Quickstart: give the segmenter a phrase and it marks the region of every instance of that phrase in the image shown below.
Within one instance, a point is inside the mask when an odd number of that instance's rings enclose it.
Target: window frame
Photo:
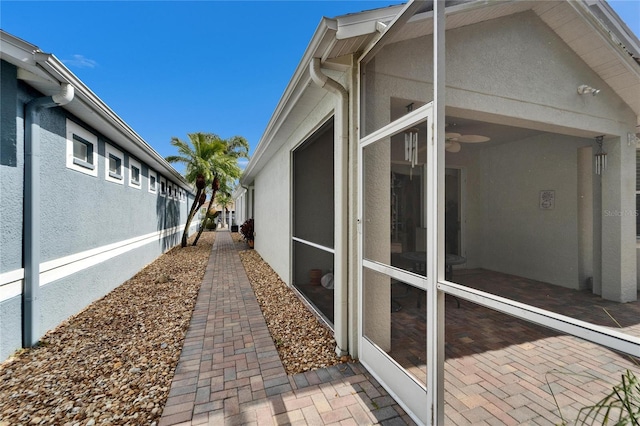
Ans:
[[[158,191],[158,180],[157,173],[151,169],[148,169],[148,191],[153,194],[156,194]],[[153,186],[152,183],[152,177],[153,179]]]
[[[82,127],[68,118],[66,121],[66,167],[94,177],[98,177],[98,169],[97,165],[98,155],[98,140],[97,136]],[[87,148],[87,158],[91,158],[91,162],[82,160],[74,156],[74,146],[76,141],[83,143]]]
[[[137,189],[141,189],[142,175],[142,170],[141,163],[129,156],[129,186]],[[134,169],[138,169],[138,177],[137,181],[134,180]]]
[[[125,168],[124,161],[124,156],[123,152],[119,150],[107,143],[105,143],[105,180],[122,185],[124,185]],[[119,162],[120,172],[119,174],[111,171],[110,168],[110,161],[112,157]]]
[[[167,183],[165,179],[161,175],[158,180],[160,184],[159,193],[161,196],[166,197],[167,195]]]

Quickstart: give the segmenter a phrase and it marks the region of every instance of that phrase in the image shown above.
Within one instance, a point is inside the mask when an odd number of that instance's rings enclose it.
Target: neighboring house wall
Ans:
[[[17,102],[17,70],[14,66],[3,61],[0,66],[1,101],[0,146],[0,273],[21,268],[22,250],[21,245],[15,243],[20,241],[22,237],[22,220],[24,159],[23,144],[16,144],[17,134],[17,122],[16,118]]]
[[[188,190],[171,181],[168,172],[154,169],[127,154],[126,141],[109,141],[61,107],[41,110],[40,203],[40,258],[39,330],[43,334],[120,285],[161,254],[178,243],[193,197]],[[2,128],[2,150],[14,131],[17,142],[15,166],[0,164],[0,179],[2,186],[0,193],[1,232],[0,243],[0,361],[22,346],[22,240],[23,218],[22,208],[24,161],[24,104],[41,95],[21,82],[11,73],[12,65],[2,62],[2,98],[4,106],[9,96],[13,97],[12,110],[16,112],[12,119],[3,117]],[[89,174],[67,167],[67,133],[69,129],[95,138],[97,156],[96,173]],[[109,157],[105,155],[107,144],[122,154],[120,183],[106,180]],[[172,195],[160,193],[160,178],[168,182],[173,191]],[[132,180],[130,171],[132,164],[140,170],[139,185]],[[156,176],[157,190],[153,193],[149,187],[150,176]],[[14,123],[13,128],[4,125]]]

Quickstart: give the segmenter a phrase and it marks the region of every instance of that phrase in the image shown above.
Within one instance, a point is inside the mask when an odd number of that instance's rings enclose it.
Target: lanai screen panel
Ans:
[[[334,133],[333,118],[293,152],[293,228],[294,232],[293,251],[293,284],[329,321],[333,323],[333,279],[334,257],[333,253],[334,241],[334,170],[333,155]]]

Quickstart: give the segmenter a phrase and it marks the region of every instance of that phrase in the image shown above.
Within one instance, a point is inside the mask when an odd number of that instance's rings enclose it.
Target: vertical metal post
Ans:
[[[444,424],[444,320],[444,293],[437,289],[437,282],[444,279],[444,188],[444,168],[445,118],[445,0],[434,0],[434,19],[433,56],[434,72],[433,78],[434,84],[434,116],[433,125],[434,133],[433,142],[435,146],[433,158],[431,162],[432,172],[431,192],[434,202],[430,202],[432,222],[428,225],[433,231],[428,252],[432,253],[430,274],[432,286],[428,289],[432,292],[430,311],[434,313],[431,317],[432,323],[429,327],[430,333],[429,339],[432,343],[431,357],[433,361],[432,376],[430,382],[433,424]]]

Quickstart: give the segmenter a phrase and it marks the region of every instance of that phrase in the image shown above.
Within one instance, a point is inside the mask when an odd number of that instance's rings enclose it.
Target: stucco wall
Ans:
[[[41,335],[115,288],[180,240],[180,232],[174,232],[184,223],[193,197],[189,194],[184,201],[148,191],[149,167],[141,162],[140,189],[130,186],[128,169],[130,164],[125,142],[118,146],[117,141],[106,140],[95,130],[83,125],[80,120],[67,114],[63,108],[43,109],[40,115],[40,131],[41,163],[40,174],[41,268],[68,256],[77,257],[68,263],[41,274],[39,302],[41,314],[36,318]],[[23,213],[22,204],[24,157],[24,104],[39,94],[18,81],[13,101],[15,113],[17,149],[17,167],[0,166],[0,177],[3,186],[0,194],[2,222],[0,277],[4,274],[0,287],[0,360],[5,358],[22,345],[22,298],[21,294]],[[91,176],[66,167],[66,139],[68,118],[98,137],[97,176]],[[105,181],[105,142],[116,147],[123,153],[123,185]],[[16,274],[18,278],[6,278]],[[118,249],[112,252],[111,245]]]
[[[291,284],[290,272],[291,222],[292,205],[291,200],[291,151],[297,146],[313,134],[320,124],[330,117],[337,101],[336,96],[327,92],[323,99],[317,105],[304,123],[297,127],[278,151],[258,174],[255,179],[255,228],[256,232],[255,247],[260,254],[287,284]]]
[[[0,272],[1,273],[21,268],[22,251],[20,242],[22,238],[23,173],[24,163],[24,155],[23,146],[15,143],[18,133],[22,134],[22,129],[16,129],[17,91],[16,68],[12,65],[2,61],[0,68],[1,100],[0,147],[2,162],[0,162]]]
[[[577,138],[550,134],[546,134],[488,148],[465,146],[463,156],[450,155],[451,161],[458,165],[463,165],[467,172],[466,189],[467,197],[465,215],[466,219],[467,267],[479,267],[517,275],[570,288],[579,288],[578,242],[578,147],[590,145],[590,141]],[[553,190],[555,194],[555,208],[546,210],[539,207],[539,196],[541,190]]]
[[[636,123],[634,114],[605,82],[582,61],[553,31],[531,11],[446,31],[446,62],[447,107],[482,112],[484,116],[500,116],[503,124],[524,124],[533,125],[537,122],[545,123],[549,130],[574,129],[620,134],[620,123]],[[365,81],[367,93],[365,97],[366,111],[365,120],[367,133],[389,122],[389,101],[392,96],[424,102],[432,101],[432,36],[425,36],[388,45],[376,55],[375,62],[367,66]],[[585,82],[602,90],[598,97],[577,95],[577,87]]]
[[[609,169],[602,177],[602,200],[593,202],[599,210],[594,213],[596,239],[594,257],[602,260],[602,268],[594,266],[595,288],[599,292],[599,280],[603,282],[603,296],[613,300],[626,301],[635,299],[635,245],[631,238],[635,225],[632,216],[611,217],[601,221],[600,210],[632,211],[634,165],[630,158],[632,148],[625,143],[627,132],[633,132],[636,118],[633,112],[597,74],[592,70],[533,12],[529,11],[447,31],[446,50],[446,99],[448,115],[539,130],[566,136],[591,138],[596,134],[608,135],[604,148],[609,154]],[[428,103],[432,97],[432,36],[423,37],[394,43],[383,48],[365,70],[364,125],[367,134],[389,122],[391,98],[399,98]],[[526,256],[515,260],[511,252],[506,257],[525,277],[532,266]],[[597,96],[580,96],[576,87],[585,83],[602,90]],[[480,194],[499,189],[511,193],[503,181],[487,181]],[[468,240],[484,237],[484,228],[479,225],[466,227]],[[532,244],[540,251],[549,241],[543,235],[532,235]],[[566,261],[566,268],[575,268],[575,258],[551,258],[560,270],[560,261]],[[559,273],[551,282],[567,285],[566,273]],[[561,171],[555,169],[556,176],[538,177],[536,182],[541,183],[548,179],[559,179]],[[484,223],[491,222],[488,209],[478,212]],[[474,259],[482,259],[481,253],[471,255],[468,266],[479,265]],[[523,170],[513,169],[505,159],[500,164],[524,177]],[[480,195],[467,191],[470,202]],[[548,167],[541,163],[531,164],[545,171]],[[573,152],[570,164],[575,165],[577,154]],[[522,160],[515,151],[514,165]],[[551,280],[546,274],[536,279]],[[469,170],[469,182],[472,178],[474,170]],[[596,187],[594,197],[601,197]],[[516,233],[506,241],[514,241]],[[554,152],[556,147],[544,146]],[[570,239],[575,235],[572,227]]]

